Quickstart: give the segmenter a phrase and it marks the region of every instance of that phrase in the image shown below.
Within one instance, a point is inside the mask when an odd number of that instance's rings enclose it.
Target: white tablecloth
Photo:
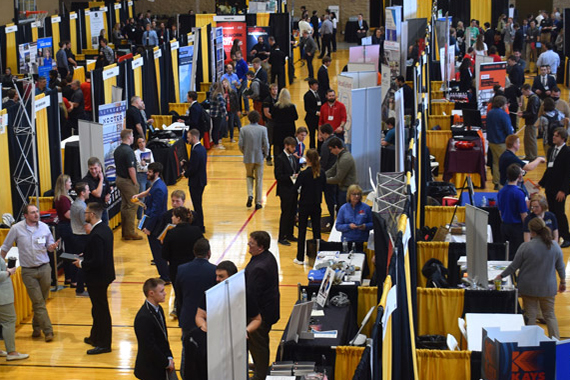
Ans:
[[[508,331],[514,331],[519,330],[525,325],[523,315],[521,314],[492,314],[466,313],[466,320],[468,351],[481,351],[482,343],[482,329],[486,327],[499,327],[503,330]]]

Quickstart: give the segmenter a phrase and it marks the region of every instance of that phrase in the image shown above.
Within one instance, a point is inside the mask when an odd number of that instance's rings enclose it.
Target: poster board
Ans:
[[[487,112],[487,105],[493,96],[493,88],[495,85],[499,85],[504,88],[506,81],[506,62],[494,62],[478,63],[477,61],[476,66],[478,68],[476,76],[477,94],[478,108],[481,113],[481,117],[484,125]]]
[[[405,148],[406,150],[405,141],[404,111],[404,100],[403,91],[400,87],[395,93],[394,100],[394,108],[396,116],[395,119],[396,123],[395,128],[395,172],[404,172],[404,166]]]
[[[111,181],[115,180],[116,176],[116,168],[114,160],[114,151],[121,143],[120,134],[123,128],[125,121],[127,105],[127,101],[122,101],[99,106],[99,121],[102,126],[103,160],[102,160],[107,178]]]
[[[258,43],[258,38],[263,36],[264,40],[265,45],[266,44],[270,33],[270,27],[260,27],[254,26],[256,27],[247,27],[247,55],[243,58],[250,61],[251,55],[251,51],[254,45]]]
[[[466,204],[465,214],[466,232],[466,243],[467,265],[469,277],[473,280],[477,279],[477,285],[485,290],[488,289],[488,276],[487,257],[488,253],[487,236],[488,212],[468,204]]]
[[[349,63],[366,63],[375,65],[373,70],[378,71],[380,55],[380,45],[371,45],[367,46],[355,46],[349,48]]]
[[[49,85],[49,71],[55,69],[56,63],[53,52],[53,45],[51,36],[46,38],[40,38],[36,41],[19,45],[19,73],[24,74],[35,74],[46,77]]]
[[[244,48],[247,44],[247,27],[245,21],[245,16],[217,16],[213,18],[217,25],[217,26],[222,28],[223,38],[223,45],[226,56],[224,63],[227,64],[232,62],[231,51],[234,40],[240,40]]]
[[[92,49],[98,49],[99,45],[99,35],[102,29],[104,29],[104,11],[91,11],[89,15],[90,23],[91,39]]]
[[[188,42],[188,46],[181,46],[178,51],[179,57],[178,56],[179,68],[179,92],[181,102],[185,102],[187,98],[187,93],[190,91],[195,91],[196,86],[197,54],[194,53],[199,51],[199,46],[200,40],[199,35],[202,29],[196,29]]]
[[[220,81],[222,76],[224,73],[224,54],[223,35],[223,31],[222,27],[216,27],[211,29],[211,33],[212,45],[213,49],[211,49],[212,59],[212,66],[211,75],[212,83]]]
[[[384,48],[385,58],[390,68],[391,77],[394,78],[401,74],[401,48],[400,44],[401,38],[401,12],[402,14],[401,6],[395,6],[393,7],[386,7],[386,16],[385,35]]]

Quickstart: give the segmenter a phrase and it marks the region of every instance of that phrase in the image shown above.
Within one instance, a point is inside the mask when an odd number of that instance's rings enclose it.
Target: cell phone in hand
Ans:
[[[8,259],[7,268],[9,269],[14,268],[16,265],[16,261],[18,261],[14,258],[10,258]]]

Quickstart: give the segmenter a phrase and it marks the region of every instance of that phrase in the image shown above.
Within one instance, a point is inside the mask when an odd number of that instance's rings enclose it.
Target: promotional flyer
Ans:
[[[104,167],[106,175],[109,181],[114,181],[116,177],[116,167],[114,161],[114,151],[121,143],[120,132],[121,134],[125,120],[127,105],[126,101],[113,103],[99,106],[99,123],[103,125]]]

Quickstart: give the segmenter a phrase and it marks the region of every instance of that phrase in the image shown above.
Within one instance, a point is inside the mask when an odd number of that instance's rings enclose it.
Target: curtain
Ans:
[[[417,0],[417,10],[416,17],[419,18],[427,18],[429,22],[431,19],[432,9],[432,5],[433,1],[431,0]]]
[[[40,212],[47,211],[54,208],[54,197],[52,196],[48,196],[42,197],[43,196],[39,197],[37,201],[36,202],[36,197],[29,197],[29,203],[34,204],[38,203]]]
[[[471,351],[453,351],[418,349],[416,351],[420,376],[420,380],[437,380],[442,379],[471,380],[471,364],[470,359],[471,355]]]
[[[134,91],[132,96],[138,96],[143,97],[143,90],[142,71],[142,67],[137,67],[136,69],[132,70],[133,76],[133,89]],[[137,55],[133,57],[133,61],[139,58],[141,58],[141,55]]]
[[[511,314],[515,314],[517,309],[521,313],[521,309],[518,306],[517,290],[507,291],[497,291],[493,290],[487,291],[465,290],[465,297],[463,315],[467,313],[488,313]]]
[[[181,35],[185,35],[192,32],[192,27],[193,29],[196,25],[196,15],[181,14],[178,16],[179,26],[179,34]],[[247,14],[246,17],[248,16]]]
[[[431,130],[436,126],[439,126],[441,129],[446,131],[451,130],[451,116],[449,115],[431,115],[433,116],[428,116],[428,129]]]
[[[450,223],[455,207],[437,206],[425,206],[425,225],[432,227],[438,227]],[[456,215],[458,222],[462,223],[465,222],[465,207],[458,207],[455,215]]]
[[[433,258],[437,259],[441,261],[445,267],[448,267],[447,263],[448,261],[449,243],[445,242],[417,242],[417,278],[418,286],[425,287],[427,282],[426,278],[421,271],[426,262],[430,259]]]
[[[32,39],[34,41],[36,41],[38,38],[38,28],[36,27],[31,27]]]
[[[85,36],[85,38],[83,42],[87,44],[83,45],[83,47],[87,49],[93,49],[92,41],[91,37],[90,16],[85,14],[84,12],[89,10],[90,9],[85,9],[82,13],[84,16],[85,23],[84,21],[85,28],[83,30],[86,32],[82,34],[86,35]]]
[[[430,115],[444,115],[451,116],[451,110],[452,112],[455,108],[455,103],[453,102],[433,102],[431,103],[432,107],[432,114]]]
[[[376,305],[378,301],[378,287],[368,287],[358,286],[358,298],[357,321],[359,323],[361,323],[368,312],[370,308]],[[374,311],[371,317],[370,321],[363,329],[361,333],[369,337],[371,336],[372,328],[373,326],[372,321],[376,319],[376,311]]]
[[[169,103],[169,106],[168,111],[174,111],[178,113],[180,115],[184,115],[188,109],[189,108],[189,104],[187,103]]]
[[[356,368],[354,372],[353,380],[371,380],[372,378],[371,369],[372,365],[371,360],[372,350],[370,346],[366,346],[361,356],[361,359]]]
[[[413,373],[412,374],[414,379],[418,379],[418,374],[417,359],[415,353],[416,332],[415,315],[417,315],[417,310],[416,306],[417,300],[417,295],[415,291],[417,284],[412,274],[415,265],[415,258],[416,253],[415,246],[415,233],[411,226],[413,226],[413,219],[409,225],[407,215],[413,216],[411,201],[407,203],[407,211],[400,217],[399,230],[399,234],[405,234],[407,229],[410,228],[410,238],[408,241],[408,246],[403,247],[405,252],[404,259],[404,270],[406,286],[407,314],[409,335],[410,335],[409,344],[410,344],[409,351]],[[408,190],[410,193],[410,179],[408,176]],[[413,261],[414,267],[410,266]]]
[[[478,173],[453,173],[453,175],[449,182],[453,183],[456,187],[457,188],[461,188],[465,182],[466,178],[470,176],[472,180],[473,184],[474,187],[479,188],[484,188],[485,183],[482,183],[480,174]]]
[[[353,376],[358,365],[360,361],[365,348],[363,347],[341,346],[336,346],[335,374],[335,378],[344,379],[351,379]]]
[[[455,26],[457,21],[463,21],[465,27],[468,27],[472,18],[474,18],[472,12],[472,7],[471,3],[479,1],[480,0],[456,1],[458,0],[448,0],[449,4],[448,7],[449,15],[453,16],[453,23]],[[483,24],[480,25],[483,26]]]
[[[51,171],[49,149],[49,136],[48,127],[47,108],[45,108],[36,112],[36,140],[38,164],[38,175],[40,194],[43,194],[52,188],[51,185]],[[45,94],[36,95],[36,101],[44,98]],[[58,103],[49,105],[49,107],[58,107]]]
[[[251,27],[258,26],[257,21],[257,14],[249,13],[247,14],[246,15],[246,23],[247,27]]]
[[[49,159],[51,171],[51,185],[50,189],[54,189],[57,178],[62,172],[61,137],[61,129],[60,120],[61,111],[59,105],[58,92],[53,92],[50,96],[50,105],[47,109],[47,115],[49,135]]]
[[[12,182],[11,179],[10,163],[9,159],[0,160],[0,182],[4,185],[0,187],[0,214],[8,213],[12,214],[12,190],[11,186]],[[0,133],[0,151],[4,153],[4,157],[6,157],[8,150],[8,133]],[[7,117],[7,109],[0,110],[0,117]]]
[[[496,28],[498,23],[498,19],[502,13],[503,14],[508,8],[509,2],[508,0],[493,0],[492,2],[491,17],[491,21],[490,21],[492,28]],[[514,22],[519,22],[522,28],[522,17],[519,21],[515,20]],[[484,24],[485,23],[481,23],[482,28]]]
[[[208,25],[212,27],[217,26],[213,20],[214,14],[196,14],[195,17],[195,21],[196,27],[202,27],[200,38],[200,54],[198,58],[201,62],[202,74],[202,78],[196,78],[198,79],[197,83],[202,82],[210,82],[210,69],[209,60],[210,56],[209,52],[210,46],[209,47],[210,41],[210,31]]]
[[[434,334],[446,336],[448,333],[454,336],[459,342],[460,332],[458,325],[458,318],[463,316],[465,290],[460,289],[422,288],[417,288],[418,302],[418,335],[430,335]]]
[[[142,78],[142,97],[144,100],[146,107],[146,115],[159,115],[159,105],[158,88],[156,72],[156,66],[154,60],[153,51],[146,51],[143,55]]]
[[[440,166],[439,168],[440,172],[443,172],[444,168],[445,157],[447,149],[448,142],[452,135],[451,131],[435,131],[428,130],[426,133],[426,145],[429,149],[431,155],[433,155]]]
[[[94,121],[98,122],[98,114],[97,109],[98,111],[99,106],[105,104],[105,91],[103,77],[102,73],[104,69],[102,68],[92,70],[91,81],[93,92],[92,105],[93,103],[93,110],[95,110]]]
[[[374,285],[383,284],[388,274],[388,266],[392,252],[391,241],[386,228],[386,223],[380,214],[376,212],[373,212],[374,241],[375,255],[375,267],[376,271]],[[378,294],[378,301],[379,301],[382,294]]]
[[[175,87],[173,71],[171,47],[170,43],[168,42],[161,47],[162,55],[159,60],[160,68],[159,66],[161,79],[160,81],[161,95],[160,99],[161,105],[161,114],[168,114],[168,103],[175,101]]]
[[[60,35],[60,22],[55,20],[60,16],[56,15],[52,15],[51,18],[52,32],[51,32],[53,51],[55,52],[59,49]],[[48,21],[46,22],[50,22],[49,18]]]
[[[274,36],[276,42],[280,47],[281,50],[287,54],[287,56],[291,56],[290,51],[290,42],[291,36],[290,27],[291,29],[290,20],[290,13],[271,13],[269,19],[270,35]],[[260,21],[260,16],[266,14],[258,14],[257,17],[258,22],[258,26],[263,26],[259,23]]]
[[[471,13],[470,18],[475,19],[479,21],[481,26],[483,26],[485,22],[491,22],[491,14],[492,0],[472,0],[470,8]],[[454,4],[457,1],[453,1]]]
[[[70,22],[76,20],[70,20],[69,14],[64,15],[66,16],[61,16],[60,29],[60,40],[63,41],[72,41],[71,37],[70,36]]]
[[[73,79],[75,80],[79,80],[81,83],[85,82],[86,78],[85,73],[85,67],[83,66],[78,66],[74,71],[73,75]]]
[[[256,21],[258,23],[254,26],[262,27],[266,27],[271,25],[271,16],[269,16],[274,14],[266,13],[257,13],[256,16]],[[276,13],[279,15],[285,15],[282,13]],[[290,14],[286,13],[284,14],[288,15]]]
[[[70,17],[69,22],[69,38],[68,38],[71,43],[71,49],[74,54],[78,54],[81,51],[80,46],[78,43],[78,35],[77,30],[78,32],[77,23],[78,19],[71,19]],[[75,12],[71,12],[69,16],[78,14]]]
[[[9,67],[12,69],[12,73],[14,74],[18,73],[18,47],[16,44],[16,32],[5,33],[6,45],[6,51],[1,52],[6,55],[6,65],[3,67]],[[14,26],[14,24],[13,23],[5,25],[7,27]]]
[[[393,354],[392,350],[393,338],[393,332],[392,325],[393,313],[387,319],[386,326],[380,326],[385,330],[385,335],[382,335],[381,353],[382,373],[381,379],[392,379],[392,360]],[[383,284],[382,295],[380,302],[381,307],[384,313],[385,312],[387,303],[387,297],[389,292],[392,287],[392,278],[389,274]],[[380,340],[380,334],[384,331],[378,331],[378,340]],[[375,379],[380,379],[379,377],[375,376]],[[374,363],[378,363],[377,359]]]

